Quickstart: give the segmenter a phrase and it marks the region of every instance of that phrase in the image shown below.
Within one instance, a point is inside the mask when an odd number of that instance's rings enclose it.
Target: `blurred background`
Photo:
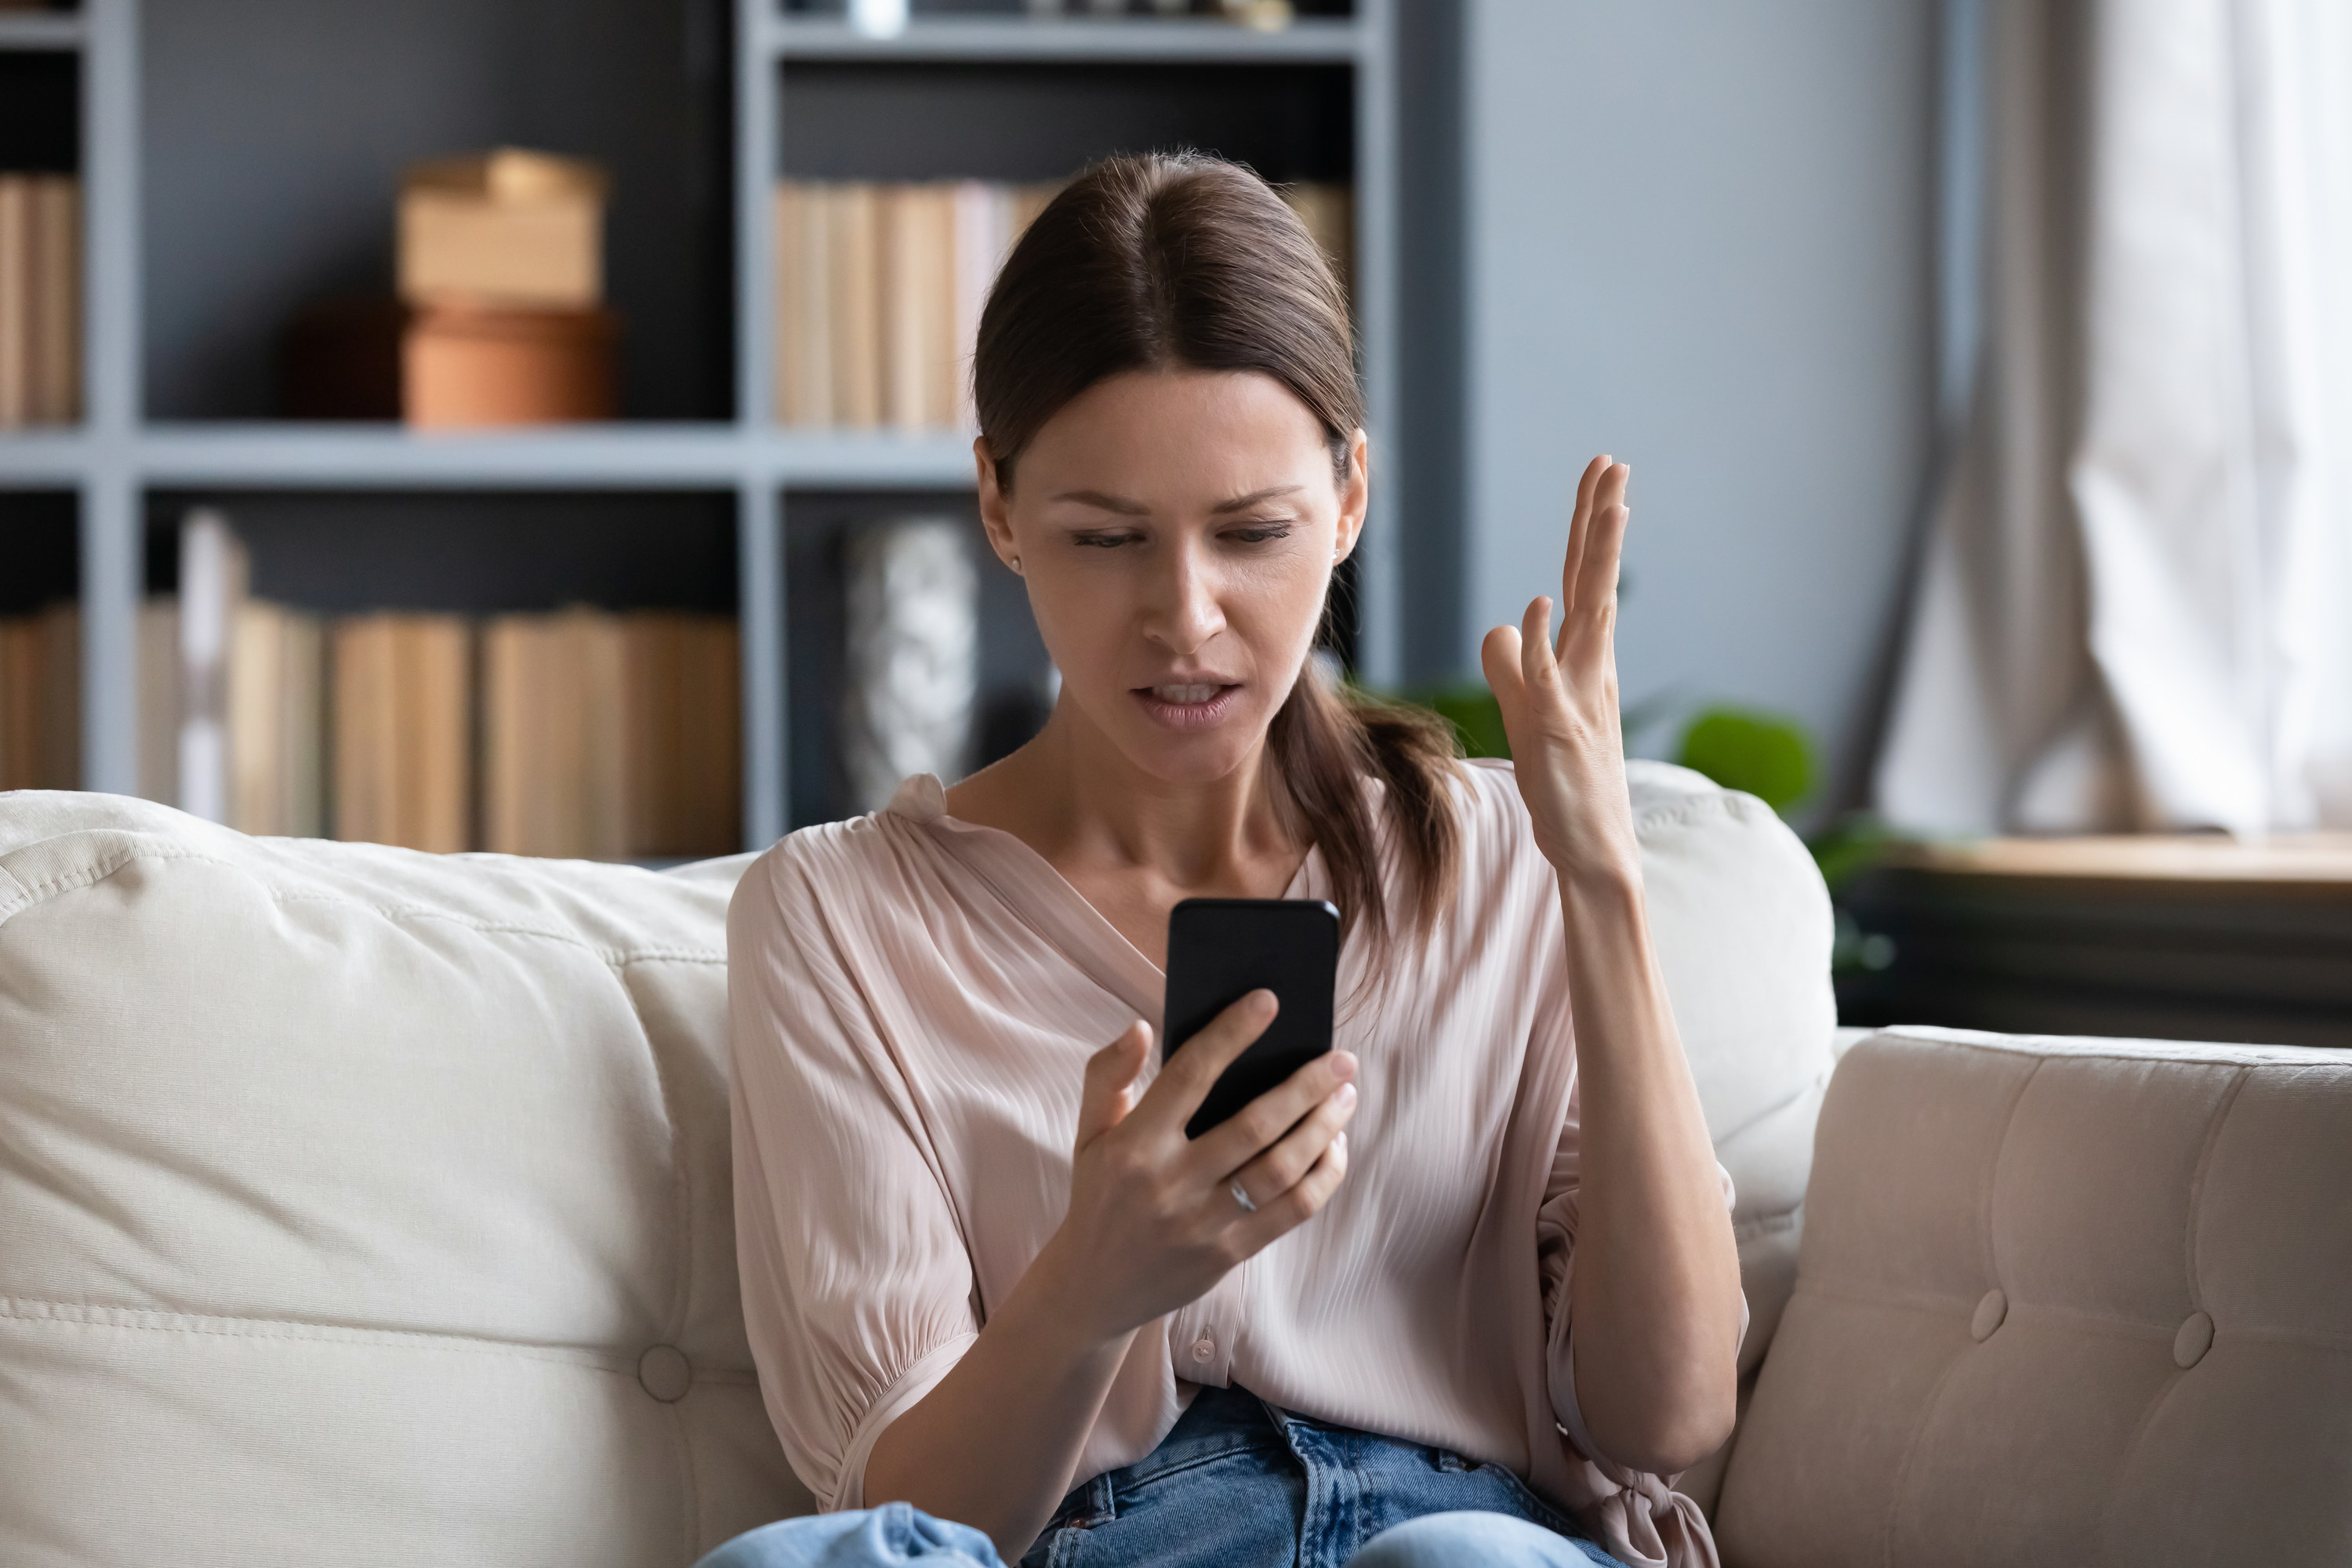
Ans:
[[[1018,588],[977,540],[964,355],[995,261],[1064,178],[1105,152],[1193,145],[1244,161],[1278,184],[1349,282],[1374,431],[1376,515],[1334,609],[1329,654],[1368,695],[1434,704],[1482,751],[1501,742],[1475,676],[1478,637],[1556,584],[1574,476],[1595,451],[1636,469],[1620,651],[1630,746],[1756,793],[1807,837],[1838,895],[1840,1001],[1849,1021],[2352,1042],[2352,472],[2336,474],[2352,410],[2352,25],[2335,0],[279,0],[0,2],[0,785],[138,792],[251,831],[658,862],[729,851],[878,804],[908,771],[965,772],[1034,733],[1056,687]]]

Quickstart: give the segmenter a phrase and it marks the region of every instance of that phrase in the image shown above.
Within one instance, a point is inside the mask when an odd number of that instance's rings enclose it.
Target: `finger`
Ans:
[[[1320,1158],[1302,1179],[1270,1203],[1244,1216],[1228,1233],[1233,1248],[1241,1258],[1248,1258],[1319,1213],[1349,1171],[1349,1142],[1344,1130],[1326,1147]]]
[[[1557,679],[1558,670],[1555,647],[1551,633],[1552,602],[1547,596],[1538,596],[1527,608],[1520,629],[1522,678],[1532,692],[1546,689]]]
[[[1527,711],[1526,684],[1521,672],[1522,643],[1520,629],[1507,626],[1492,628],[1481,644],[1482,669],[1502,713],[1507,738],[1510,739],[1515,754],[1518,754],[1517,738]]]
[[[1597,489],[1611,462],[1606,454],[1591,458],[1579,480],[1564,555],[1560,602],[1564,605],[1573,604],[1581,552]]]
[[[1581,653],[1589,657],[1607,643],[1615,621],[1616,596],[1623,542],[1630,525],[1630,510],[1622,504],[1606,507],[1595,515],[1593,558],[1587,565],[1583,592],[1586,600],[1571,613],[1562,633],[1563,649],[1571,640],[1580,643]]]
[[[1273,1145],[1356,1076],[1357,1059],[1349,1052],[1335,1049],[1313,1059],[1196,1141],[1189,1156],[1207,1182],[1223,1184]]]
[[[1353,1116],[1360,1099],[1355,1085],[1349,1081],[1324,1097],[1280,1139],[1233,1173],[1229,1179],[1259,1208],[1276,1200],[1305,1177]]]
[[[1507,626],[1492,627],[1481,643],[1482,669],[1490,687],[1498,698],[1507,703],[1524,684],[1522,672],[1522,634],[1519,628]]]
[[[1133,1108],[1136,1084],[1149,1058],[1152,1030],[1148,1024],[1139,1019],[1111,1043],[1092,1055],[1087,1062],[1075,1144],[1080,1150],[1123,1120]]]
[[[1585,618],[1615,594],[1622,544],[1630,513],[1625,500],[1630,477],[1630,466],[1619,464],[1610,467],[1597,486],[1583,546],[1579,551],[1579,595],[1564,599],[1570,622]]]
[[[1265,1031],[1279,1009],[1274,993],[1260,988],[1247,994],[1222,1010],[1214,1019],[1168,1056],[1159,1077],[1139,1103],[1138,1111],[1162,1124],[1181,1128],[1199,1108],[1223,1070]]]

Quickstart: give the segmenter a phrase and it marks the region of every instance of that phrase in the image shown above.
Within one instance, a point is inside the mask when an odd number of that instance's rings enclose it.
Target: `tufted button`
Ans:
[[[638,1380],[647,1394],[656,1400],[667,1404],[674,1404],[684,1398],[692,1384],[692,1369],[686,1356],[675,1347],[666,1344],[656,1344],[641,1354],[637,1368]]]
[[[1976,1342],[1982,1342],[2000,1328],[2005,1319],[2008,1304],[2005,1293],[1998,1287],[1988,1292],[1979,1301],[1972,1316],[1969,1333]]]
[[[2214,1334],[2214,1322],[2205,1311],[2198,1310],[2184,1321],[2176,1334],[2173,1348],[2173,1357],[2178,1367],[2185,1371],[2196,1365],[2211,1345]]]
[[[1195,1341],[1191,1348],[1192,1358],[1197,1363],[1204,1363],[1212,1360],[1215,1352],[1214,1342],[1209,1336],[1204,1335]]]

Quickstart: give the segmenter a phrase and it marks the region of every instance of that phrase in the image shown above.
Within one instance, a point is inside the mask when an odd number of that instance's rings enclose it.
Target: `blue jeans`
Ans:
[[[1024,1568],[1451,1568],[1475,1563],[1510,1568],[1622,1568],[1507,1469],[1412,1443],[1289,1415],[1242,1391],[1204,1388],[1160,1447],[1135,1465],[1092,1479],[1069,1493],[1021,1563]],[[926,1557],[938,1568],[1004,1568],[987,1537],[895,1502],[877,1509],[781,1521],[740,1536],[706,1557],[698,1568],[876,1568]]]

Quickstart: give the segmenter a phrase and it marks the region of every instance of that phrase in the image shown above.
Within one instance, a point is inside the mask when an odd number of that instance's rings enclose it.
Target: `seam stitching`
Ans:
[[[2207,1178],[2221,1132],[2244,1086],[2252,1076],[2250,1067],[2235,1072],[2212,1116],[2189,1183],[2185,1226],[2183,1261],[2188,1294],[2193,1312],[2203,1310],[2197,1253],[2202,1234],[2201,1212]]]
[[[566,944],[597,955],[608,963],[624,965],[647,962],[679,962],[724,967],[725,953],[688,947],[617,948],[593,942],[572,934],[511,921],[487,921],[409,903],[372,903],[322,889],[283,889],[256,878],[264,894],[275,904],[320,903],[371,913],[392,922],[436,921],[484,933],[529,936]],[[175,845],[129,846],[61,874],[32,884],[22,883],[0,865],[0,875],[7,875],[29,895],[23,904],[0,917],[0,925],[57,894],[97,885],[136,860],[179,861],[220,866],[251,876],[251,872],[235,862]]]
[[[298,1342],[339,1344],[365,1349],[393,1348],[504,1356],[575,1365],[635,1377],[635,1363],[622,1351],[608,1352],[593,1347],[524,1344],[479,1336],[413,1330],[373,1329],[289,1320],[185,1313],[143,1308],[94,1308],[30,1298],[0,1298],[0,1321],[246,1340],[281,1340]],[[744,1369],[696,1368],[698,1380],[751,1383],[756,1374]]]

